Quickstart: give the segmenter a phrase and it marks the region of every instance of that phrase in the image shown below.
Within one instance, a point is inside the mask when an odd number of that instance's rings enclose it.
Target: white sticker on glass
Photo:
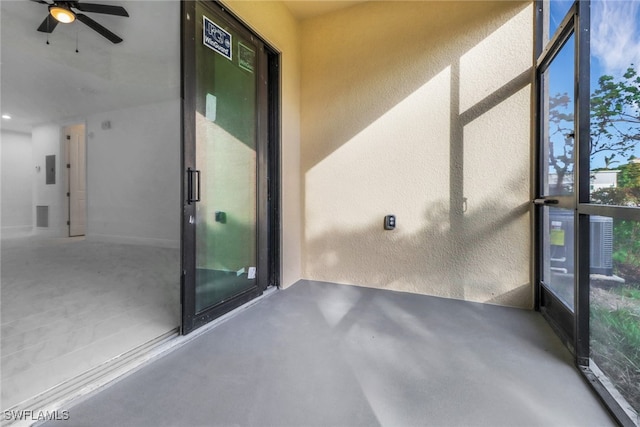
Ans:
[[[206,96],[206,102],[205,111],[206,119],[212,122],[215,122],[217,113],[217,99],[215,95],[207,93]]]

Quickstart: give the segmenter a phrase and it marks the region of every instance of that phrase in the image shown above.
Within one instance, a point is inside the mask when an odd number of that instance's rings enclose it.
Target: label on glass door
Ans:
[[[255,56],[255,51],[249,47],[240,42],[238,44],[238,63],[241,68],[252,73],[254,72]]]
[[[232,59],[232,35],[226,31],[205,16],[203,16],[203,41],[204,45],[215,51],[230,60]]]
[[[558,221],[551,221],[550,240],[550,244],[556,246],[565,246],[565,232],[562,228],[562,222]]]

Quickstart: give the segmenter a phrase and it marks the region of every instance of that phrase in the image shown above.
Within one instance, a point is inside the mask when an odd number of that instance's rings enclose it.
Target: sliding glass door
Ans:
[[[270,253],[269,234],[272,212],[268,196],[270,131],[268,89],[269,59],[267,49],[263,43],[225,12],[219,4],[207,2],[183,2],[185,68],[184,115],[185,125],[183,251],[183,334],[261,294],[270,283]]]
[[[536,207],[538,307],[575,355],[577,365],[596,390],[617,420],[624,425],[640,424],[640,256],[640,100],[640,79],[638,72],[640,45],[640,1],[590,1],[538,1],[538,67],[538,171]]]

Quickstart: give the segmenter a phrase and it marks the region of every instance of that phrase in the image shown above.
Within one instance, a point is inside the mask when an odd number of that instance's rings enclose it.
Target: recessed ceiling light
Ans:
[[[11,116],[7,114],[4,114],[0,117],[2,117],[2,119],[10,120],[11,118]]]

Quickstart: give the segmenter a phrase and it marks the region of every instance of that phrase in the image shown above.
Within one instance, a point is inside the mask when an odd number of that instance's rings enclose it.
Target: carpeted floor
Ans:
[[[1,299],[1,371],[2,409],[6,409],[171,330],[179,326],[179,249],[95,242],[74,238],[26,238],[2,239]]]

